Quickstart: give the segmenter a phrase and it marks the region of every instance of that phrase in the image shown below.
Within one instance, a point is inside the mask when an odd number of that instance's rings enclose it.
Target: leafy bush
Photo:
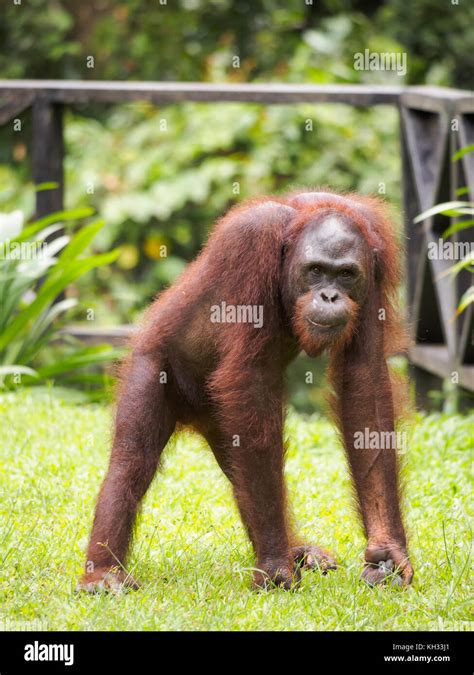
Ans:
[[[20,211],[0,218],[0,386],[10,389],[22,383],[42,383],[52,380],[67,383],[69,377],[76,380],[81,376],[74,372],[84,367],[109,362],[121,353],[107,345],[88,347],[72,343],[51,345],[60,337],[59,332],[64,325],[66,313],[77,305],[77,299],[62,296],[67,286],[95,268],[109,264],[117,258],[118,251],[86,256],[82,254],[105,224],[103,220],[94,220],[71,234],[62,233],[63,227],[92,214],[92,208],[80,208],[49,215],[23,227],[23,217]],[[104,376],[90,373],[84,376],[89,385],[104,384]],[[101,395],[96,391],[93,396]]]

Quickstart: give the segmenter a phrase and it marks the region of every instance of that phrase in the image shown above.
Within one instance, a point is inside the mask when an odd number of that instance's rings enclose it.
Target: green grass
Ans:
[[[129,567],[144,586],[140,591],[113,596],[77,596],[73,591],[82,567],[94,502],[107,463],[110,429],[110,410],[102,407],[74,406],[46,396],[38,398],[26,392],[0,395],[1,436],[0,441],[0,626],[15,629],[32,622],[47,630],[449,630],[473,627],[469,574],[472,537],[467,510],[472,493],[471,475],[474,417],[419,416],[411,428],[406,464],[406,512],[415,572],[414,586],[405,591],[393,587],[371,589],[358,582],[364,543],[353,505],[344,456],[331,425],[323,418],[304,419],[292,414],[286,428],[290,440],[287,473],[294,513],[305,538],[334,550],[341,565],[337,571],[323,578],[318,572],[305,573],[298,592],[255,593],[250,590],[252,557],[226,481],[217,468],[211,454],[199,438],[189,435],[179,437],[165,455],[164,472],[158,475],[146,498]]]

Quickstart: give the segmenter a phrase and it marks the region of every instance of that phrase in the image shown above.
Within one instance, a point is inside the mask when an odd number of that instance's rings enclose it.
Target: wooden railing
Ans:
[[[434,216],[418,226],[413,223],[415,216],[441,201],[458,200],[456,189],[467,186],[468,192],[461,198],[474,201],[474,153],[465,154],[458,162],[451,161],[455,151],[474,142],[474,93],[446,88],[349,85],[218,84],[154,82],[58,81],[0,80],[0,125],[20,116],[30,106],[33,111],[33,177],[36,183],[56,181],[58,189],[37,192],[37,216],[63,209],[63,160],[64,154],[62,110],[64,106],[94,102],[115,104],[133,100],[146,100],[158,104],[170,104],[185,101],[208,102],[250,102],[264,104],[343,103],[355,106],[394,105],[400,110],[403,197],[407,254],[406,267],[408,317],[412,328],[413,346],[410,351],[411,366],[420,399],[431,389],[439,388],[441,379],[449,378],[462,389],[474,392],[474,314],[472,306],[455,320],[457,303],[473,278],[466,272],[458,276],[455,281],[442,274],[454,261],[428,259],[428,244],[437,241],[449,223],[446,217]],[[93,332],[78,331],[83,338],[121,341],[128,330],[123,328]],[[474,244],[474,228],[469,228],[455,234],[450,240]]]

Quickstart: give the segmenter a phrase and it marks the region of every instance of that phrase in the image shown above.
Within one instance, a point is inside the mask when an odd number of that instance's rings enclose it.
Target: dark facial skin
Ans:
[[[351,316],[351,307],[355,302],[358,306],[363,302],[366,290],[366,276],[365,272],[367,251],[365,241],[355,225],[342,219],[340,215],[329,215],[320,221],[309,225],[299,241],[293,256],[291,272],[298,296],[306,296],[302,311],[310,331],[316,335],[327,334],[335,334],[344,329]]]

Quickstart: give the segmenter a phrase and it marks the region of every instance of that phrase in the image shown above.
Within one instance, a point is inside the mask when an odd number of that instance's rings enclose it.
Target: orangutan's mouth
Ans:
[[[329,330],[340,329],[344,327],[345,323],[346,322],[331,323],[325,324],[319,323],[314,321],[308,317],[305,317],[310,324],[318,328],[323,329]]]

